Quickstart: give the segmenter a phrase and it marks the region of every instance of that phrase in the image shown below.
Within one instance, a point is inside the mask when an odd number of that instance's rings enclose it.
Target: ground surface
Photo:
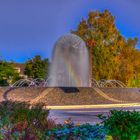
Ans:
[[[117,108],[111,107],[113,108],[98,108],[94,109],[96,108],[90,109],[74,109],[58,110],[51,110],[50,113],[50,118],[52,118],[57,123],[64,123],[64,121],[70,118],[71,118],[71,120],[75,123],[81,123],[79,124],[88,123],[93,124],[101,122],[101,120],[95,115],[99,114],[103,114],[107,116],[109,115],[109,111],[113,109],[117,109],[119,110],[123,109],[124,110],[128,110],[132,111],[133,110],[140,111],[140,107],[131,107],[121,108]]]

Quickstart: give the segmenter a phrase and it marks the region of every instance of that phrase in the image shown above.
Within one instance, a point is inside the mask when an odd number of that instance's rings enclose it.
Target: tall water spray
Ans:
[[[85,87],[89,86],[89,62],[88,51],[84,42],[81,38],[76,35],[72,34],[68,34],[59,38],[57,42],[55,43],[52,55],[52,59],[51,66],[49,74],[51,78],[49,85],[49,86],[58,87]]]

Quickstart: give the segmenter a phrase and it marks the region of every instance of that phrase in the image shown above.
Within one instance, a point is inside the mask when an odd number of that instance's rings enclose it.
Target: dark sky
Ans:
[[[87,17],[89,11],[96,10],[104,11],[102,10],[107,9],[116,17],[116,26],[120,31],[126,38],[131,37],[138,37],[140,41],[140,0],[0,0],[0,57],[8,61],[13,60],[17,62],[25,62],[28,58],[32,58],[33,56],[39,54],[44,58],[49,57],[50,59],[53,46],[55,42],[60,36],[68,33],[71,29],[75,29],[82,17]]]

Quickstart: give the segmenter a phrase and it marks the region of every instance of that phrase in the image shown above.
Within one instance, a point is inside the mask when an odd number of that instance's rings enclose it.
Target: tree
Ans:
[[[120,73],[119,78],[120,80],[125,82],[128,86],[131,86],[140,85],[140,60],[139,62],[140,55],[140,51],[135,48],[135,47],[137,43],[137,39],[135,37],[133,40],[129,38],[123,47],[121,51],[120,58],[121,62],[120,60],[120,68],[119,66]],[[135,83],[136,82],[138,83]]]
[[[19,74],[17,73],[12,64],[13,63],[9,63],[5,61],[2,61],[1,59],[0,64],[0,86],[7,86],[12,83],[13,83],[20,78]]]
[[[87,20],[82,18],[81,22],[79,23],[77,28],[76,30],[71,32],[79,36],[85,41],[88,48],[92,56],[90,62],[92,59],[92,64],[90,64],[90,65],[92,72],[92,77],[96,79],[96,80],[105,79],[115,79],[122,80],[122,82],[127,83],[127,82],[130,77],[129,78],[126,76],[130,75],[132,76],[133,75],[129,74],[130,70],[132,74],[132,70],[134,67],[133,62],[133,58],[128,59],[128,56],[124,56],[127,54],[124,54],[125,50],[129,50],[130,51],[129,56],[130,57],[130,53],[135,52],[137,52],[135,48],[137,44],[137,38],[131,39],[126,40],[120,33],[118,29],[116,28],[115,23],[115,18],[107,9],[103,12],[95,11],[89,12]],[[129,72],[124,69],[125,65],[124,64],[125,60],[129,61],[129,59],[132,59],[129,63]],[[138,54],[140,53],[138,50]],[[122,74],[125,73],[125,75]],[[126,78],[121,78],[124,77]]]
[[[25,64],[25,71],[24,73],[30,77],[33,78],[44,78],[42,79],[46,78],[47,74],[48,76],[48,70],[49,60],[47,59],[43,59],[43,61],[39,55],[38,55],[36,56],[32,59],[27,61]]]

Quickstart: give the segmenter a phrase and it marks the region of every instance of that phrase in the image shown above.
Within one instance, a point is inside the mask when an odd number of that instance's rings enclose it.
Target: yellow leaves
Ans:
[[[66,124],[71,124],[72,122],[71,118],[69,118],[63,122]]]
[[[106,136],[106,140],[113,140],[112,136]]]
[[[80,126],[81,124],[82,123],[78,122],[77,121],[76,126]]]
[[[119,64],[120,62],[120,57],[118,56],[114,58],[115,63]]]

